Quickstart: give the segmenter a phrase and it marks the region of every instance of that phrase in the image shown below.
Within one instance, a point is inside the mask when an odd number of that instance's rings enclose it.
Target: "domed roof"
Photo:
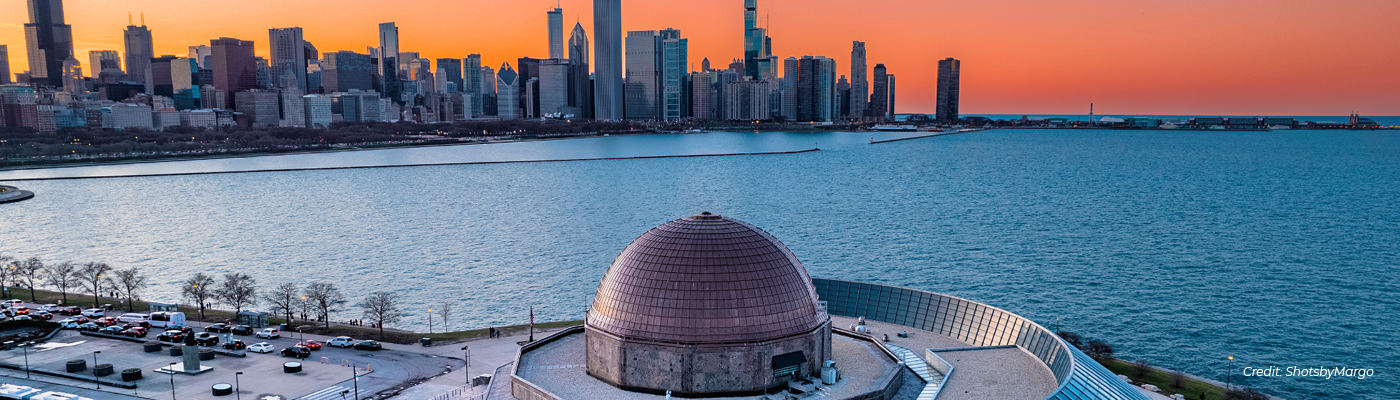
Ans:
[[[810,332],[825,323],[828,317],[816,309],[817,296],[807,272],[795,255],[773,236],[748,223],[707,213],[675,220],[652,229],[629,244],[613,262],[601,282],[587,318],[586,326],[628,339],[688,344],[757,342]]]

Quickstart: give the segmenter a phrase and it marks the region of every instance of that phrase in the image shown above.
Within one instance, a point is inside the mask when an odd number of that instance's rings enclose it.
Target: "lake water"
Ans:
[[[404,295],[410,310],[402,328],[427,330],[426,308],[452,303],[451,329],[526,323],[531,304],[540,321],[578,319],[608,264],[634,237],[665,221],[708,210],[763,227],[792,248],[814,276],[892,284],[963,296],[1114,344],[1123,357],[1224,380],[1227,354],[1236,356],[1234,380],[1292,400],[1318,398],[1399,399],[1400,281],[1400,132],[1299,131],[1263,132],[1000,130],[870,145],[871,133],[727,133],[614,137],[497,145],[369,151],[267,158],[69,169],[66,175],[118,174],[136,166],[169,173],[225,163],[235,169],[261,163],[331,166],[560,158],[581,158],[823,149],[803,154],[416,167],[23,182],[14,184],[38,194],[34,200],[0,206],[0,253],[51,260],[104,261],[117,267],[140,266],[152,277],[145,299],[175,301],[178,282],[197,272],[249,272],[266,288],[281,282],[334,281],[355,302],[370,290],[394,290]],[[1240,378],[1243,366],[1373,368],[1377,376],[1366,378]],[[59,171],[5,171],[0,180]],[[353,308],[336,319],[358,317]]]

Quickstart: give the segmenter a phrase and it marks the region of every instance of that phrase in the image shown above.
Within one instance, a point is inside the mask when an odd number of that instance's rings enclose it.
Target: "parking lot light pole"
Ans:
[[[27,356],[27,347],[31,344],[27,343],[20,346],[23,348],[25,364],[26,379],[31,379],[30,370],[29,364]]]
[[[465,354],[464,376],[466,380],[465,386],[470,390],[471,386],[471,378],[469,373],[470,363],[470,355],[469,344],[461,349],[464,350]]]
[[[94,361],[93,366],[94,380],[98,389],[100,390],[100,378],[97,374],[97,367],[98,363],[97,358],[97,354],[101,353],[100,349],[99,351],[93,351]]]
[[[241,400],[241,386],[239,383],[239,376],[243,374],[242,370],[235,373],[235,391],[237,399]]]
[[[352,368],[352,379],[354,390],[354,400],[358,400],[358,375],[357,368],[353,362],[351,366]]]
[[[175,371],[174,368],[177,364],[176,362],[171,362],[167,369],[170,375],[170,379],[172,395],[172,400],[177,400],[176,397],[174,382]]]

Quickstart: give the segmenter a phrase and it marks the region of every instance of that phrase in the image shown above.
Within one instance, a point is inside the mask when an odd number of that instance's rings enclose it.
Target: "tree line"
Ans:
[[[200,272],[182,282],[181,295],[198,309],[201,321],[206,318],[205,311],[216,305],[224,305],[233,309],[236,314],[263,303],[273,315],[283,316],[289,321],[314,319],[330,328],[331,315],[344,311],[349,301],[334,283],[314,282],[301,286],[291,282],[283,282],[265,291],[260,291],[256,279],[242,272],[227,273],[221,277]],[[22,259],[0,254],[0,285],[6,288],[14,286],[29,289],[31,302],[37,302],[36,289],[51,288],[59,292],[65,305],[69,304],[67,295],[77,290],[92,295],[93,308],[99,307],[101,295],[124,300],[128,312],[134,311],[134,304],[148,286],[148,277],[136,267],[117,269],[103,262],[72,263],[68,262],[46,263],[36,257]],[[382,337],[385,326],[399,323],[405,314],[401,297],[395,292],[377,291],[367,295],[356,305],[361,308],[363,318],[379,328]],[[440,316],[445,328],[452,309],[451,304],[444,304],[430,311]]]

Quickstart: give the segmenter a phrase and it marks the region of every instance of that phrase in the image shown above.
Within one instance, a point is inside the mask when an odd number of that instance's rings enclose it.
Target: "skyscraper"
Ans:
[[[887,89],[888,95],[888,114],[890,121],[895,121],[897,113],[896,106],[896,76],[891,73],[888,77]]]
[[[90,62],[88,66],[90,78],[98,78],[101,72],[108,69],[114,69],[121,72],[121,57],[119,52],[112,50],[94,50],[89,52],[89,58]]]
[[[571,67],[570,96],[570,106],[578,108],[578,118],[593,118],[592,95],[592,85],[589,72],[590,54],[589,40],[586,33],[579,22],[575,24],[569,42],[568,54]]]
[[[470,102],[472,109],[464,113],[469,117],[474,118],[484,115],[484,107],[482,94],[483,78],[480,54],[472,54],[463,60],[463,79],[464,89],[462,90],[471,100]]]
[[[462,60],[454,58],[438,58],[436,61],[436,66],[443,76],[437,78],[451,84],[455,85],[455,92],[461,92],[464,87],[462,73]],[[438,87],[437,90],[441,92],[448,92],[448,87]]]
[[[656,119],[660,116],[659,91],[659,69],[660,65],[659,38],[657,31],[629,31],[626,40],[626,71],[625,114],[627,120],[645,120]]]
[[[661,99],[660,104],[662,108],[660,118],[665,121],[676,121],[686,117],[689,106],[689,96],[685,96],[684,89],[689,78],[688,67],[688,39],[682,38],[679,30],[669,28],[660,31],[659,40],[660,79]]]
[[[81,64],[74,57],[69,57],[64,64],[63,84],[62,89],[70,94],[79,95],[87,93],[83,79]]]
[[[11,76],[9,68],[9,60],[8,49],[6,45],[0,45],[0,84],[6,84],[11,82]]]
[[[399,50],[398,30],[393,22],[379,24],[379,68],[377,72],[382,82],[381,86],[386,97],[397,103],[401,101],[402,89],[398,80]]]
[[[371,64],[369,55],[347,51],[324,53],[323,57],[324,61],[321,65],[322,71],[322,86],[327,93],[346,92],[353,90],[369,91],[373,89],[374,70]]]
[[[555,8],[547,12],[548,34],[549,47],[548,52],[550,59],[564,59],[563,17],[561,8]]]
[[[620,0],[594,0],[594,33],[593,38],[595,45],[594,57],[595,85],[595,118],[602,120],[619,120],[624,118],[623,62]]]
[[[307,70],[308,58],[306,54],[306,43],[303,38],[302,28],[297,27],[277,28],[269,29],[270,60],[271,74],[275,79],[279,80],[289,71],[296,79],[296,88],[303,94],[307,92]]]
[[[539,98],[539,115],[558,113],[562,115],[578,115],[578,110],[570,105],[570,84],[572,67],[569,63],[571,60],[551,58],[542,61],[539,66],[538,94]]]
[[[744,19],[745,23],[744,42],[744,74],[754,80],[772,79],[772,76],[764,76],[764,72],[769,70],[772,66],[769,52],[765,49],[768,42],[766,30],[758,27],[757,0],[745,0],[745,10]]]
[[[195,61],[198,67],[201,68],[208,69],[211,62],[212,52],[212,48],[205,45],[199,45],[197,46],[189,46],[189,58]]]
[[[519,105],[519,75],[510,67],[508,63],[503,63],[500,69],[496,74],[497,99],[496,103],[497,111],[496,115],[503,120],[519,119],[521,117]]]
[[[125,61],[127,80],[146,84],[146,94],[154,92],[150,68],[151,60],[154,56],[152,37],[151,31],[144,24],[144,15],[140,26],[128,25],[124,31],[125,55]]]
[[[27,0],[30,19],[30,23],[24,25],[28,52],[30,81],[50,86],[62,86],[63,64],[73,54],[71,27],[65,23],[62,0]]]
[[[936,117],[938,121],[951,123],[959,119],[960,68],[960,61],[951,57],[939,61],[939,69],[936,106]]]
[[[850,94],[849,115],[855,118],[859,119],[865,115],[868,108],[869,96],[869,83],[867,75],[866,56],[865,43],[860,41],[854,41],[851,57],[850,90]]]
[[[225,37],[211,40],[211,68],[213,72],[213,84],[216,89],[223,92],[224,104],[230,108],[236,107],[234,93],[257,88],[258,82],[257,64],[254,55],[254,42]]]
[[[797,121],[798,99],[798,95],[797,82],[799,81],[800,69],[800,60],[791,56],[784,60],[784,64],[781,91],[782,89],[782,102],[780,115],[791,121]]]
[[[713,74],[710,72],[694,72],[691,74],[692,88],[692,118],[696,120],[708,120],[713,118],[714,111],[713,106],[714,89],[713,88]]]
[[[882,64],[878,64],[874,67],[873,82],[873,90],[871,95],[869,104],[870,116],[877,121],[885,121],[888,111],[888,97],[889,99],[887,68]]]

